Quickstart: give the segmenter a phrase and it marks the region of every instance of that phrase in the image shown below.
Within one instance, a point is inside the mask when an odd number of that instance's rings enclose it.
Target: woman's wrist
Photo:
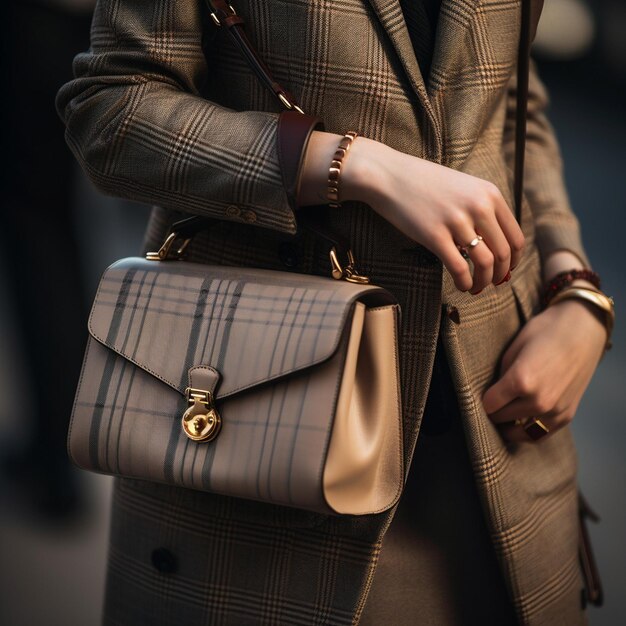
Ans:
[[[577,270],[586,269],[578,256],[569,250],[557,250],[549,255],[544,261],[543,266],[543,274],[545,285],[551,281],[559,274],[572,270]],[[578,287],[583,287],[593,289],[598,289],[592,282],[583,278],[576,278],[568,283],[569,286]]]
[[[394,150],[381,143],[358,135],[353,142],[342,166],[340,184],[340,201],[354,200],[372,204],[384,188],[384,168],[380,164],[384,159],[385,152]],[[298,199],[298,206],[328,204],[328,181],[329,167],[338,145],[343,136],[338,134],[321,131],[313,131],[308,144],[304,160]]]
[[[584,266],[582,262],[576,254],[568,250],[556,250],[545,258],[543,264],[543,273],[544,281],[547,282],[553,279],[558,274],[562,272],[574,269],[583,269]]]

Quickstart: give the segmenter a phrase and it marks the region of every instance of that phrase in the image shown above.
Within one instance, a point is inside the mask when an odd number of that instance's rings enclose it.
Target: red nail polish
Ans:
[[[508,282],[511,278],[511,270],[509,270],[503,279],[498,283],[496,283],[496,286],[498,286],[506,282]]]
[[[478,295],[484,290],[482,289],[474,293],[471,294],[473,295]]]

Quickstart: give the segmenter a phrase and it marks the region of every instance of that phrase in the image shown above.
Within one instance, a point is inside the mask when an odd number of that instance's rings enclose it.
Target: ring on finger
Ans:
[[[478,235],[472,239],[466,246],[460,246],[460,250],[461,252],[464,256],[468,254],[469,249],[472,249],[479,245],[483,240],[483,237],[480,235]]]
[[[513,423],[517,426],[522,426],[527,435],[533,440],[536,441],[550,433],[550,429],[537,417],[531,417],[524,419],[516,419]]]

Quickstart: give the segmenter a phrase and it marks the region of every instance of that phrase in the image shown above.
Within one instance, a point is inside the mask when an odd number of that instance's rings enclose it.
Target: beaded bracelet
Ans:
[[[543,307],[547,307],[550,302],[554,297],[558,293],[571,284],[574,280],[581,279],[587,280],[591,283],[599,290],[601,289],[601,284],[599,275],[595,272],[586,268],[584,269],[573,269],[561,272],[556,275],[548,282],[543,291],[542,298]]]
[[[329,169],[327,197],[331,208],[340,208],[341,204],[339,200],[339,186],[341,171],[344,159],[357,135],[356,131],[348,131],[341,140],[333,156]]]

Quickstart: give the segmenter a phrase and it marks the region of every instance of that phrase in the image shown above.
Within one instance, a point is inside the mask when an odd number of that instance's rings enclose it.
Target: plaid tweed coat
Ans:
[[[89,176],[103,192],[156,204],[147,234],[147,246],[157,247],[169,223],[184,212],[213,216],[221,221],[193,244],[192,261],[285,269],[285,249],[298,272],[327,274],[329,261],[307,233],[295,237],[297,219],[282,185],[276,146],[278,107],[244,63],[222,30],[214,27],[201,0],[100,0],[94,14],[91,51],[76,57],[75,79],[60,90],[57,106],[67,125],[67,141]],[[522,223],[528,249],[510,284],[486,288],[477,298],[458,292],[438,260],[398,232],[363,203],[348,203],[331,215],[332,228],[350,240],[362,270],[397,296],[404,312],[400,339],[405,456],[408,465],[419,430],[439,330],[443,337],[461,409],[472,465],[490,533],[521,625],[584,624],[577,547],[576,457],[569,429],[563,429],[540,444],[505,445],[486,416],[479,398],[493,379],[503,350],[537,308],[541,258],[556,249],[569,249],[587,261],[564,188],[557,144],[544,114],[547,96],[533,69],[531,74],[526,178]],[[495,182],[511,204],[515,76],[521,0],[443,0],[429,80],[422,76],[398,0],[236,0],[236,10],[246,18],[248,32],[280,82],[292,91],[306,112],[323,118],[326,130],[341,133],[351,129],[407,153],[432,160]],[[338,518],[120,478],[115,489],[105,622],[109,624],[349,624],[358,622],[372,580],[381,541],[394,513]]]

